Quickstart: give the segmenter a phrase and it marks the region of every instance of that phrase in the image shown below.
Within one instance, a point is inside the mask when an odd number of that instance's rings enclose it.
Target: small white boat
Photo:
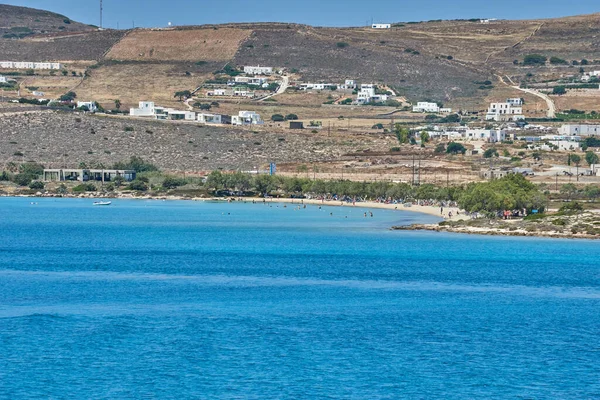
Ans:
[[[92,204],[95,206],[107,206],[112,204],[112,202],[110,201],[97,201]]]

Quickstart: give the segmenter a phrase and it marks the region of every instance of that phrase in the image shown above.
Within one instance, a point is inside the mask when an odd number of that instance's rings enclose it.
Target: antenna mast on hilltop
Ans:
[[[102,30],[103,26],[103,0],[100,0],[100,27]]]

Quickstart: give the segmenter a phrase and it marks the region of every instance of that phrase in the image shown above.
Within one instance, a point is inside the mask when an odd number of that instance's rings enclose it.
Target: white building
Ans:
[[[491,120],[499,122],[510,121],[515,121],[524,119],[521,106],[514,106],[507,102],[503,103],[491,103],[485,118],[487,120]]]
[[[154,102],[147,102],[143,101],[139,103],[139,108],[130,108],[130,116],[143,117],[148,117],[161,120],[179,120],[192,121],[196,120],[196,113],[192,111],[182,111],[164,107],[156,106]]]
[[[209,91],[207,92],[207,96],[226,96],[231,95],[234,93],[231,91],[228,92],[228,91],[224,89],[215,89],[211,91]]]
[[[29,69],[52,70],[58,70],[62,69],[62,65],[60,63],[52,62],[26,62],[4,61],[0,61],[0,68],[7,69]]]
[[[600,70],[595,71],[589,72],[589,75],[593,77],[600,77]]]
[[[201,123],[208,124],[222,124],[222,119],[221,115],[217,114],[210,114],[201,113],[197,114],[197,121]]]
[[[440,108],[438,104],[437,103],[423,102],[418,102],[416,106],[413,106],[413,112],[419,112],[436,113],[440,112]]]
[[[233,96],[236,97],[244,97],[251,98],[255,97],[255,92],[241,89],[237,89],[233,91]]]
[[[0,75],[0,83],[6,83],[8,82],[6,77]]]
[[[40,91],[34,91],[33,90],[32,95],[37,97],[41,97],[45,95],[45,93]]]
[[[350,79],[346,79],[344,83],[344,84],[339,85],[339,89],[344,90],[354,90],[357,86],[357,84],[355,80]]]
[[[97,111],[97,107],[95,102],[87,101],[77,101],[77,108],[85,107],[89,110],[87,111],[93,112]],[[34,94],[35,96],[35,91]]]
[[[130,108],[130,116],[147,117],[155,117],[156,115],[155,103],[153,102],[149,102],[141,101],[143,102],[139,102],[139,107],[137,108]]]
[[[303,83],[298,86],[302,90],[322,90],[329,89],[337,85],[330,83]]]
[[[377,24],[372,24],[372,29],[391,29],[391,24],[387,24],[375,23]]]
[[[235,83],[238,84],[258,85],[262,85],[268,82],[268,78],[264,77],[244,77],[236,76],[234,80]]]
[[[273,74],[273,67],[250,66],[244,66],[244,71],[246,74],[257,75],[269,75]]]
[[[232,116],[231,121],[232,125],[263,125],[264,122],[258,113],[251,111],[240,111],[238,115]]]
[[[452,109],[450,108],[440,108],[439,111],[439,113],[448,114],[452,113]]]
[[[506,101],[506,103],[510,104],[512,106],[521,106],[524,104],[522,98],[508,98]]]
[[[171,109],[167,109],[167,119],[172,120],[178,120],[195,121],[196,119],[196,113],[192,111],[183,111]]]
[[[600,135],[600,125],[573,124],[562,125],[559,129],[559,134],[566,136],[591,136]]]
[[[583,82],[589,82],[591,78],[590,75],[585,74],[581,76],[580,80]]]

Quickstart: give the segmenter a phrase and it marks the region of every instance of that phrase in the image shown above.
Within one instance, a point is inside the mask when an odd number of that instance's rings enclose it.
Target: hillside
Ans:
[[[261,64],[285,69],[303,80],[337,82],[351,77],[365,83],[385,84],[412,102],[429,99],[443,102],[457,109],[481,110],[488,101],[511,96],[526,97],[523,93],[498,80],[498,76],[508,76],[517,84],[525,82],[530,85],[572,76],[577,79],[579,61],[587,59],[586,70],[600,70],[600,27],[598,14],[544,20],[498,21],[483,24],[478,21],[437,21],[397,24],[390,30],[375,30],[368,28],[323,28],[295,24],[269,23],[193,26],[164,29],[138,29],[126,31],[90,31],[91,27],[73,22],[64,25],[65,16],[19,7],[0,6],[4,12],[0,13],[0,24],[9,30],[23,25],[36,32],[56,32],[51,35],[28,36],[22,39],[0,39],[0,54],[7,59],[35,61],[59,60],[66,63],[66,69],[79,71],[78,67],[68,64],[93,65],[77,88],[78,92],[103,102],[121,99],[126,107],[151,97],[155,101],[174,106],[173,92],[177,90],[192,90],[212,77],[212,73],[228,63],[234,65]],[[563,59],[565,63],[530,66],[522,64],[526,55],[539,53],[548,58]],[[589,104],[589,109],[600,108],[597,97],[584,93],[572,100],[577,104]],[[543,116],[545,105],[534,100],[536,112]],[[567,107],[570,100],[557,99],[558,104]]]
[[[96,28],[71,20],[65,16],[47,11],[30,8],[0,4],[0,36],[4,38],[20,38],[36,34],[45,34],[61,32],[77,32],[94,30]]]

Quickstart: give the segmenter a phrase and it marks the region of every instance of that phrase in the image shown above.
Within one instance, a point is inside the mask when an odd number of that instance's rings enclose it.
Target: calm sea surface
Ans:
[[[523,399],[600,399],[600,242],[521,238],[504,238],[387,230],[393,224],[437,221],[434,217],[401,211],[374,210],[374,216],[365,218],[363,209],[307,207],[296,211],[295,206],[118,200],[108,207],[94,207],[91,200],[43,199],[4,199],[0,199],[0,398],[213,398],[266,399],[278,398],[437,399],[506,398]]]

